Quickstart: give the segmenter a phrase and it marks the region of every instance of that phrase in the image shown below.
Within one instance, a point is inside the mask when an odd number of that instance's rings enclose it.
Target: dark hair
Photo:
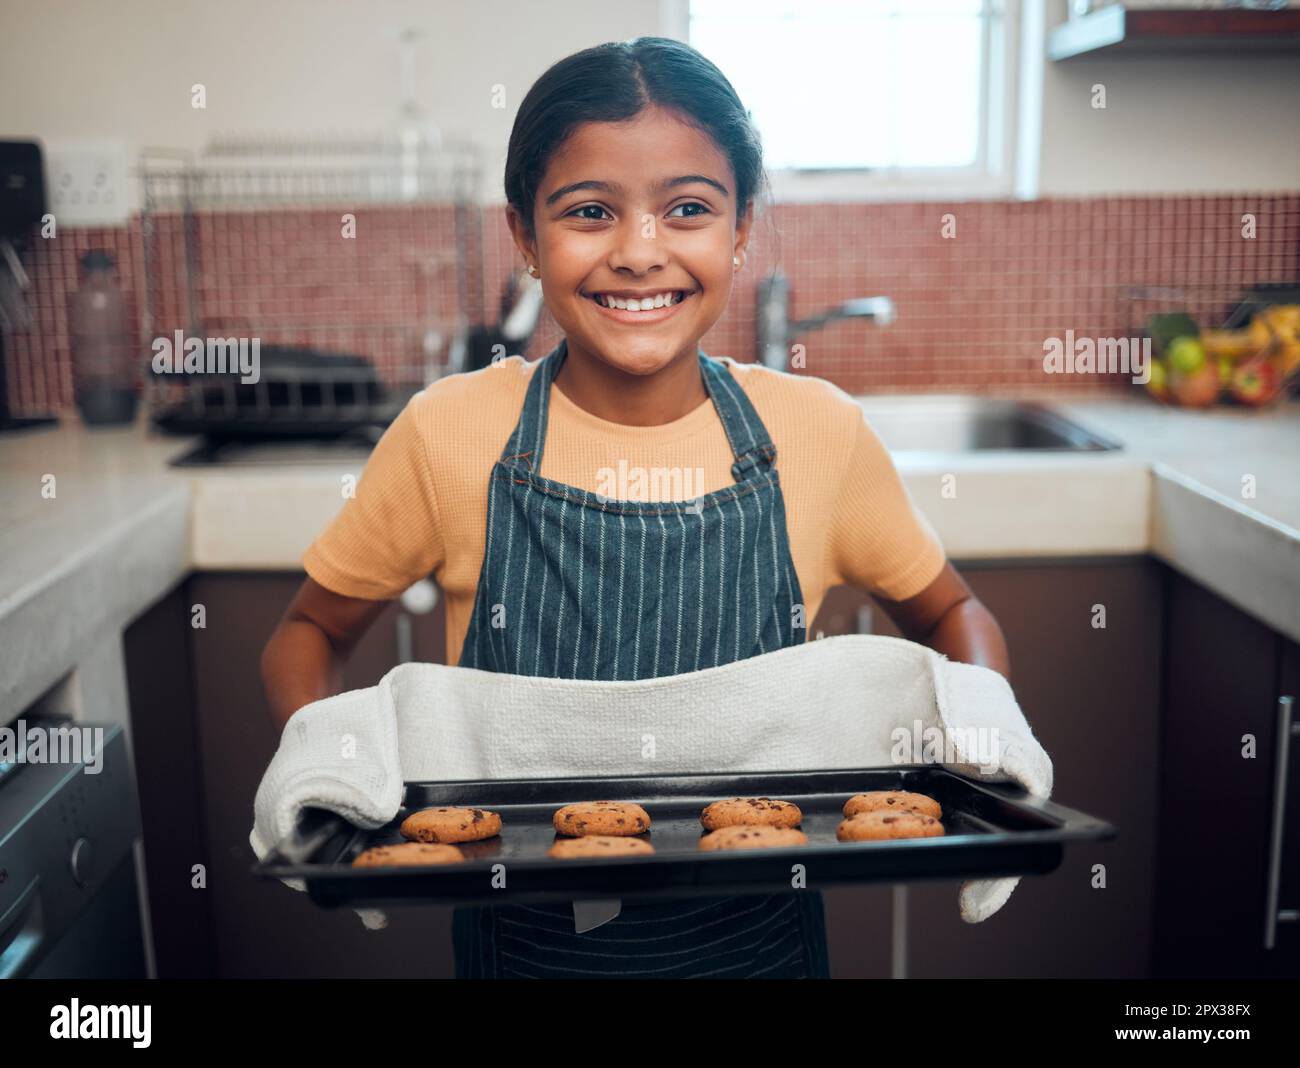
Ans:
[[[763,185],[761,137],[731,84],[714,64],[689,45],[663,37],[639,37],[625,42],[610,42],[580,51],[555,63],[532,86],[521,103],[510,136],[504,176],[506,200],[520,215],[530,238],[535,237],[533,217],[536,196],[549,161],[575,128],[585,122],[616,122],[629,120],[653,104],[674,110],[711,137],[730,161],[736,180],[737,220],[742,216]]]

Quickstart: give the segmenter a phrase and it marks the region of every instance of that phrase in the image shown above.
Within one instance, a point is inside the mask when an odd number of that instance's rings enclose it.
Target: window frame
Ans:
[[[782,203],[976,199],[1007,199],[1016,193],[1016,157],[1018,124],[1018,88],[1021,42],[1022,0],[983,0],[984,62],[980,91],[981,136],[975,163],[965,167],[812,168],[767,167],[773,199]],[[689,44],[690,0],[663,0],[665,33]]]

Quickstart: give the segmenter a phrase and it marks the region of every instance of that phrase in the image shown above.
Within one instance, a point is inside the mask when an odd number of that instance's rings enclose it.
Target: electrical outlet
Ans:
[[[49,207],[59,226],[124,225],[130,213],[130,198],[127,183],[126,146],[118,142],[69,142],[46,145],[47,193]]]

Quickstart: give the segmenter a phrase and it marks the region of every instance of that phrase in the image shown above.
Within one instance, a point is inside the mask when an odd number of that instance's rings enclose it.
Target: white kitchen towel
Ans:
[[[409,663],[393,668],[376,687],[344,693],[306,705],[292,716],[257,792],[250,843],[259,858],[291,831],[303,807],[327,808],[365,829],[385,825],[398,814],[406,781],[812,770],[936,762],[977,780],[1018,782],[1032,797],[1050,797],[1053,769],[1003,677],[990,669],[954,662],[915,642],[875,635],[848,635],[816,640],[701,671],[637,681],[570,680],[511,675],[445,665]],[[963,882],[959,895],[961,917],[979,923],[1003,906],[1020,879],[1008,877]],[[385,922],[377,910],[358,910],[369,927]],[[652,739],[654,759],[645,757]]]

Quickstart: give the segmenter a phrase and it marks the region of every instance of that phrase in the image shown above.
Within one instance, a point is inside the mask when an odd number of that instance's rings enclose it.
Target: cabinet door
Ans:
[[[1275,750],[1279,640],[1276,633],[1203,588],[1171,570],[1168,575],[1164,710],[1162,720],[1160,819],[1153,967],[1156,977],[1257,976],[1264,970],[1263,941]]]
[[[306,894],[250,874],[255,857],[248,842],[256,790],[279,742],[263,695],[259,667],[260,652],[303,576],[291,574],[200,574],[189,583],[188,601],[206,605],[206,628],[192,633],[192,649],[208,849],[205,858],[196,837],[194,859],[206,862],[219,977],[451,977],[450,908],[393,907],[387,929],[368,931],[352,909],[320,909]],[[396,661],[395,607],[390,607],[361,641],[344,672],[347,689],[373,685]],[[417,617],[416,654],[430,647],[431,617]]]
[[[957,881],[918,882],[907,886],[907,975],[918,977],[1142,977],[1148,970],[1155,822],[1161,591],[1157,566],[1143,558],[1046,564],[961,564],[958,569],[1002,626],[1009,646],[1013,688],[1032,730],[1054,761],[1054,798],[1115,824],[1120,834],[1113,842],[1068,846],[1061,866],[1049,875],[1024,877],[1005,907],[981,924],[969,925],[959,918]],[[880,609],[871,610],[866,595],[839,587],[816,621],[827,634],[847,631],[860,612],[873,632],[897,636],[898,631]],[[1094,887],[1094,865],[1104,865],[1105,889]],[[1105,628],[1094,627],[1097,604],[1105,607]]]
[[[160,979],[214,978],[216,971],[211,894],[192,889],[192,866],[210,856],[204,818],[200,750],[190,662],[191,603],[184,584],[168,594],[124,630],[123,643],[144,846],[149,913],[157,974]]]
[[[1282,799],[1282,829],[1277,844],[1278,889],[1276,899],[1266,898],[1266,908],[1273,907],[1278,918],[1274,920],[1272,946],[1264,949],[1263,974],[1279,977],[1300,978],[1300,732],[1300,644],[1282,639],[1278,693],[1292,698],[1290,714],[1291,730],[1288,747],[1288,758],[1280,772],[1275,768],[1274,788]],[[1274,839],[1270,835],[1270,849],[1274,848]]]

